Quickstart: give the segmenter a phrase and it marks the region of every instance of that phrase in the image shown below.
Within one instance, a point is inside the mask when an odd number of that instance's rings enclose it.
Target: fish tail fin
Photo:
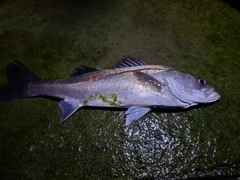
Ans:
[[[9,64],[7,68],[6,75],[8,79],[8,83],[0,88],[0,101],[9,101],[14,100],[31,97],[32,95],[28,93],[28,89],[29,83],[37,81],[41,79],[39,78],[30,71],[24,64],[17,60],[14,60],[13,62]]]

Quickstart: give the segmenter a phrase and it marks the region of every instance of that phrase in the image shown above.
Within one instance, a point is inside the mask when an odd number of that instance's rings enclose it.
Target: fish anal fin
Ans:
[[[135,77],[136,77],[139,82],[139,84],[143,85],[145,88],[149,88],[154,91],[159,92],[160,92],[164,89],[165,85],[163,82],[161,82],[153,77],[147,74],[142,72],[137,71],[133,73]]]
[[[151,108],[143,107],[133,106],[129,108],[128,109],[125,114],[127,114],[126,121],[125,125],[129,125],[134,121],[139,119],[146,114],[151,110]]]
[[[66,120],[68,118],[81,107],[81,104],[77,101],[75,101],[77,102],[64,100],[59,103],[59,107],[61,108],[62,112],[61,119],[60,117],[60,122],[62,122]]]

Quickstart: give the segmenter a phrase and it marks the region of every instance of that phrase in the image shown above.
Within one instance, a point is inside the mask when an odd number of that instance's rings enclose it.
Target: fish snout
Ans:
[[[203,90],[204,95],[206,98],[210,96],[215,90],[215,88],[211,87],[209,88],[207,88]]]
[[[204,101],[208,102],[208,103],[216,101],[221,98],[221,95],[217,92],[214,90],[216,89],[211,86],[207,86],[209,87],[206,87],[202,90],[203,94],[204,95],[206,99]]]

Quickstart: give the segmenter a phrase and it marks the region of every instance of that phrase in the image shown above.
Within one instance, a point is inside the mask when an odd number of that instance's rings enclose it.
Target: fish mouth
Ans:
[[[203,91],[204,95],[206,98],[210,96],[212,94],[214,94],[212,93],[216,90],[214,88],[210,88],[208,89]]]
[[[209,104],[211,102],[212,102],[216,101],[221,98],[221,95],[217,92],[215,90],[212,86],[211,88],[209,88],[203,91],[203,93],[206,99],[207,97],[208,99]]]

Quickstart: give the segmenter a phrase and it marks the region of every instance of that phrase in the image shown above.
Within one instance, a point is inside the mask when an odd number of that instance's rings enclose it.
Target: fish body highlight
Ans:
[[[59,106],[62,111],[61,122],[67,119],[76,111],[83,106],[128,108],[126,112],[126,126],[142,117],[152,109],[157,107],[186,108],[202,103],[209,103],[219,100],[220,96],[211,85],[207,85],[206,81],[200,78],[197,78],[187,73],[178,70],[172,67],[157,65],[148,65],[141,59],[136,60],[129,56],[123,57],[117,64],[110,69],[102,70],[92,68],[82,65],[73,72],[70,78],[53,80],[42,80],[35,75],[24,65],[19,61],[16,60],[8,66],[7,71],[8,83],[0,88],[0,101],[8,101],[25,98],[41,96],[53,97],[61,99]]]

